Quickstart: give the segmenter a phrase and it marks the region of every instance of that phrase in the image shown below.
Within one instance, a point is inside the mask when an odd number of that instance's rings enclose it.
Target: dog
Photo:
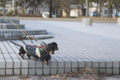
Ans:
[[[44,45],[41,44],[41,46],[33,45],[28,45],[23,41],[22,41],[25,45],[25,47],[21,46],[22,45],[16,44],[16,43],[11,41],[11,43],[12,43],[20,47],[18,55],[19,54],[23,60],[24,58],[25,52],[30,60],[31,58],[29,57],[33,56],[35,61],[36,61],[38,57],[39,59],[40,57],[41,61],[44,61],[48,66],[49,64],[49,62],[47,61],[51,60],[51,55],[49,54],[54,54],[54,51],[57,50],[58,50],[57,44],[58,43],[54,42],[47,44],[44,42],[43,43]]]

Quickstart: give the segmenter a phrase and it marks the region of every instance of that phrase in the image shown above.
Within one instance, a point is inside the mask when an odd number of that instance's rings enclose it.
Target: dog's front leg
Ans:
[[[29,54],[27,52],[28,59],[31,59]]]

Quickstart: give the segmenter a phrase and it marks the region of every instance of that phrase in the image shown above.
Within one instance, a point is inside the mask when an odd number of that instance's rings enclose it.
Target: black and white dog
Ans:
[[[12,43],[20,47],[18,55],[19,54],[20,55],[22,59],[24,59],[24,55],[27,54],[28,58],[31,59],[30,56],[33,56],[35,61],[36,61],[38,57],[39,59],[40,57],[41,61],[43,61],[48,65],[49,64],[49,60],[51,60],[51,56],[50,53],[53,54],[54,54],[54,51],[57,50],[58,50],[57,44],[58,43],[54,42],[47,44],[43,42],[44,45],[41,44],[41,46],[33,45],[27,45],[23,40],[22,42],[26,45],[24,47],[16,43],[11,41],[11,43]]]

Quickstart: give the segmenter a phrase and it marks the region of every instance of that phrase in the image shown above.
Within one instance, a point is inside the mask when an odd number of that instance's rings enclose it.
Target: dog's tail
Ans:
[[[12,43],[18,46],[23,47],[20,45],[15,43],[15,42],[9,41]]]

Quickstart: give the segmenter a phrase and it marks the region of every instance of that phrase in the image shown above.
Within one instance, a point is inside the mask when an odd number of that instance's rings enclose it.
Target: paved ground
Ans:
[[[42,28],[47,28],[48,31],[55,36],[55,38],[50,40],[45,40],[43,41],[48,42],[55,41],[59,43],[60,49],[57,53],[59,54],[60,53],[69,54],[69,56],[71,56],[75,53],[76,54],[82,53],[80,58],[82,58],[82,59],[87,57],[88,59],[93,60],[90,58],[94,58],[96,60],[98,57],[104,60],[118,60],[119,62],[119,56],[120,50],[119,52],[120,43],[120,39],[119,35],[120,33],[119,31],[120,27],[115,23],[93,23],[93,26],[91,27],[83,27],[81,23],[79,21],[77,22],[67,22],[45,21],[28,21],[22,20],[21,23],[25,24],[27,28],[33,29],[33,28],[37,29]],[[119,77],[115,78],[114,77],[112,78],[104,78],[107,80],[120,80]],[[33,80],[35,79],[27,77],[30,78],[27,80]],[[87,56],[89,55],[87,54],[92,55],[94,54],[94,56]],[[61,51],[63,50],[67,52],[65,52]],[[10,80],[10,77],[8,77],[5,79],[9,78]],[[108,73],[110,72],[111,73],[109,70]],[[37,26],[39,25],[40,27]],[[54,54],[53,57],[55,56]],[[61,55],[60,57],[62,58]],[[108,55],[109,53],[109,57]],[[73,47],[74,46],[76,47]],[[85,55],[82,55],[83,54]]]

